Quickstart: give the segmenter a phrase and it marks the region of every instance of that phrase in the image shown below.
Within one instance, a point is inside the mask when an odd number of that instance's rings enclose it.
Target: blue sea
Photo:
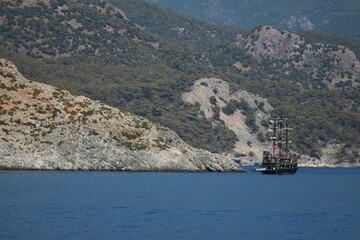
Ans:
[[[111,172],[51,172],[29,171],[0,171],[0,239],[164,239],[168,240],[189,239],[360,239],[360,169],[332,169],[300,168],[295,175],[265,175],[250,172],[244,173],[137,173]]]

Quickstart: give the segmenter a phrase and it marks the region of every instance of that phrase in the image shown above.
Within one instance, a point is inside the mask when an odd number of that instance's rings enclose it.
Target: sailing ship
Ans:
[[[297,163],[299,156],[289,151],[289,143],[292,143],[289,140],[289,132],[294,129],[288,127],[288,118],[283,118],[281,114],[280,119],[275,116],[272,122],[273,126],[273,135],[270,139],[273,141],[272,146],[272,153],[269,151],[263,151],[263,157],[262,162],[259,166],[255,166],[254,169],[255,172],[261,172],[265,174],[295,174],[298,168]]]

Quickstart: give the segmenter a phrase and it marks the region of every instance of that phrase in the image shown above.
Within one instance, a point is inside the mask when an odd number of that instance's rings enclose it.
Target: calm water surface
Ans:
[[[221,239],[360,239],[360,169],[315,169],[301,168],[296,175],[270,176],[250,172],[244,174],[232,173],[130,173],[108,172],[43,172],[21,171],[0,171],[0,239]]]

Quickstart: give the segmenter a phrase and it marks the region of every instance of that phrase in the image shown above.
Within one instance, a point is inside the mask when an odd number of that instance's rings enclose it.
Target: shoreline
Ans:
[[[150,171],[148,170],[105,170],[83,169],[45,169],[23,168],[6,168],[0,167],[0,172],[7,171],[7,172],[14,171],[18,171],[39,172],[109,172],[130,173],[244,173],[248,172],[246,170],[241,168],[242,169],[231,171],[209,171],[203,170],[205,171],[198,170],[196,171],[171,169],[157,170]]]

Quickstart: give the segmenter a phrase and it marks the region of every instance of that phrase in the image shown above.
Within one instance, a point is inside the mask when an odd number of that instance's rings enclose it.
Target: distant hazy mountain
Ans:
[[[290,0],[272,0],[268,1],[260,0],[200,0],[196,1],[188,0],[152,0],[162,5],[176,10],[187,15],[222,24],[239,26],[245,28],[251,28],[259,25],[268,24],[278,28],[297,31],[302,30],[311,30],[334,33],[356,38],[360,38],[360,1],[354,0],[345,0],[341,1],[335,0],[306,0],[302,1]]]

